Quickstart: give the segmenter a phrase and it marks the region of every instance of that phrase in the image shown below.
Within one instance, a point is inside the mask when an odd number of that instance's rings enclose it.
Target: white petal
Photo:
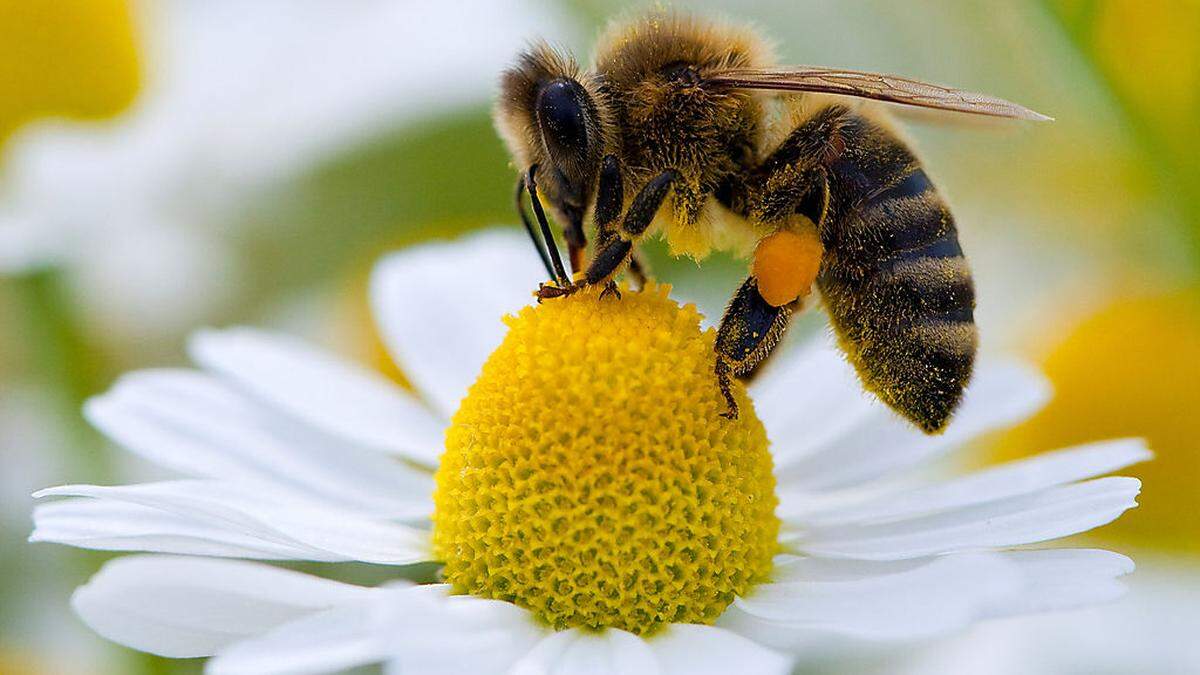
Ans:
[[[805,525],[824,526],[838,524],[894,521],[1032,493],[1052,487],[1105,474],[1148,459],[1152,456],[1142,439],[1121,439],[1090,444],[1042,454],[1031,458],[1011,462],[959,478],[899,493],[887,493],[854,505],[840,504],[822,512],[806,512],[802,519]],[[780,517],[788,521],[789,513],[780,511]]]
[[[35,528],[29,540],[33,542],[50,542],[97,550],[133,551],[272,560],[311,560],[315,553],[308,547],[265,540],[260,537],[246,535],[225,526],[211,524],[157,509],[130,503],[84,498],[78,498],[37,505],[33,513]]]
[[[933,561],[930,557],[911,559],[880,561],[853,559],[825,558],[785,554],[776,557],[771,574],[773,582],[849,581],[862,580],[895,574],[917,569]]]
[[[960,627],[948,619],[957,613],[962,622],[1074,607],[1111,600],[1124,589],[1115,578],[1132,570],[1132,564],[1125,556],[1097,550],[1049,549],[985,553],[986,562],[976,566],[981,554],[954,554],[944,557],[894,561],[844,560],[780,556],[772,575],[789,594],[779,594],[785,608],[802,614],[808,606],[815,612],[804,621],[780,621],[775,611],[763,612],[768,618],[757,615],[755,607],[741,607],[758,599],[757,593],[727,609],[717,624],[756,641],[807,659],[844,658],[848,653],[861,654],[870,647],[869,641],[930,638],[931,634]],[[835,593],[839,588],[848,604],[830,611],[828,623],[818,614],[823,602],[795,594],[796,590]],[[884,612],[899,609],[904,612],[895,626],[866,630],[853,620],[855,610],[868,614],[867,626],[879,616],[874,613],[877,607]],[[946,582],[967,585],[962,595],[942,584],[938,571],[949,571]],[[914,603],[908,608],[893,608],[894,602],[903,593],[910,593]],[[980,575],[977,585],[959,574],[964,571]],[[860,591],[878,585],[879,598]],[[911,613],[915,631],[909,631],[903,626]],[[911,583],[909,590],[891,587]]]
[[[1111,601],[1123,595],[1127,589],[1117,578],[1134,571],[1134,562],[1127,557],[1110,551],[1090,549],[1047,549],[1011,551],[1000,553],[1019,567],[1025,582],[1021,592],[994,604],[990,613],[996,616],[1003,616],[1070,609]]]
[[[501,675],[538,643],[548,630],[537,622],[530,613],[510,603],[467,596],[449,596],[449,586],[435,585],[403,589],[389,597],[381,621],[386,627],[385,639],[392,655],[385,671],[390,675],[457,675],[464,672],[473,675]]]
[[[387,655],[387,644],[380,636],[376,618],[378,609],[374,606],[383,600],[378,598],[374,603],[358,603],[334,608],[284,624],[261,636],[241,641],[223,650],[207,663],[205,672],[209,675],[297,675],[337,672],[349,668],[383,661]]]
[[[918,557],[948,552],[1021,545],[1054,539],[1085,531],[1112,521],[1127,509],[1134,506],[1140,483],[1136,478],[1108,477],[1048,489],[1033,493],[922,517],[881,524],[832,526],[790,533],[780,538],[806,553],[818,556],[889,560]]]
[[[1017,362],[985,361],[979,365],[958,412],[942,434],[933,436],[924,434],[886,409],[880,404],[868,415],[834,438],[822,438],[821,445],[795,460],[777,466],[777,477],[782,490],[828,490],[862,483],[909,468],[947,451],[985,432],[1013,424],[1027,417],[1043,406],[1050,396],[1049,384],[1036,370]],[[822,429],[815,422],[813,428]]]
[[[558,632],[544,639],[509,671],[509,675],[650,675],[667,674],[660,668],[654,653],[645,641],[633,634],[615,629],[606,629],[600,632],[587,632],[577,628]]]
[[[710,626],[686,624],[677,624],[669,627],[662,634],[653,636],[648,642],[658,662],[662,675],[727,675],[731,673],[739,673],[743,675],[786,675],[792,671],[792,660],[733,632]]]
[[[189,344],[189,353],[198,363],[232,381],[255,397],[315,428],[372,449],[393,453],[433,466],[441,453],[444,423],[412,397],[379,375],[291,337],[245,328],[236,328],[218,331],[202,331],[194,335]]]
[[[77,589],[71,601],[78,615],[96,632],[113,641],[139,650],[172,657],[207,656],[241,639],[260,634],[292,620],[337,606],[365,601],[373,590],[253,563],[166,556],[127,556],[109,562],[85,585]]]
[[[822,336],[805,345],[790,349],[768,364],[764,373],[753,381],[749,388],[757,414],[767,429],[776,466],[786,466],[843,437],[872,415],[887,415],[879,400],[865,393],[853,370],[830,336]]]
[[[395,518],[425,518],[431,511],[432,480],[429,475],[383,455],[325,435],[271,411],[210,375],[190,370],[148,370],[124,376],[111,391],[88,402],[84,411],[90,422],[115,441],[147,459],[189,475],[260,483],[286,493]]]
[[[203,525],[228,529],[238,535],[308,551],[308,559],[322,561],[343,561],[348,560],[399,565],[425,561],[431,558],[426,531],[391,522],[293,500],[280,495],[249,490],[236,484],[211,481],[187,480],[112,487],[84,485],[62,486],[39,491],[35,497],[56,496],[89,497],[121,501],[161,510]]]
[[[834,633],[872,640],[908,640],[933,636],[963,627],[981,616],[993,605],[1021,588],[1021,577],[1015,565],[997,554],[961,554],[932,559],[914,567],[906,565],[879,565],[877,571],[881,573],[840,580],[811,580],[766,584],[756,587],[748,596],[734,601],[736,610],[719,623],[740,632],[754,623],[740,621],[739,613],[786,630]]]
[[[490,353],[500,344],[507,330],[501,318],[529,304],[540,280],[544,281],[541,263],[527,238],[516,230],[496,229],[468,236],[454,242],[426,244],[393,253],[377,264],[372,277],[370,295],[375,316],[386,345],[403,371],[435,408],[450,417]]]

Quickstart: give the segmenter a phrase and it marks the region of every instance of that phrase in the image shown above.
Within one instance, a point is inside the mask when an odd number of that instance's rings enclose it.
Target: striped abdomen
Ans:
[[[842,345],[867,387],[928,432],[940,430],[956,407],[971,373],[978,339],[973,317],[974,291],[970,272],[962,253],[952,215],[910,150],[892,132],[863,118],[846,113],[838,131],[843,150],[826,164],[830,188],[830,209],[820,232],[825,251],[818,283]]]

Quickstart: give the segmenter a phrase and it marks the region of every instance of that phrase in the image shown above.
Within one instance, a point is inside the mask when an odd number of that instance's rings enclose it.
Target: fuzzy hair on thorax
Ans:
[[[683,179],[675,185],[670,217],[664,225],[673,248],[701,257],[712,244],[710,235],[721,226],[706,222],[713,192],[732,174],[743,172],[754,162],[763,132],[763,95],[704,82],[707,75],[725,68],[761,68],[771,64],[770,46],[752,29],[671,12],[659,12],[612,23],[600,38],[594,65],[604,93],[609,97],[617,124],[618,151],[626,167],[627,186],[635,188],[666,168],[678,171]]]

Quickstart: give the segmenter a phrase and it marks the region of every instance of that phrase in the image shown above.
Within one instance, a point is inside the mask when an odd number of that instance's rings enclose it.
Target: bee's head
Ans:
[[[538,165],[539,184],[553,205],[564,211],[582,213],[590,200],[590,193],[608,143],[609,116],[604,100],[591,76],[581,72],[574,60],[540,43],[522,54],[516,65],[504,73],[494,115],[497,128],[509,147],[519,171],[526,171],[534,164]]]
[[[542,83],[539,87],[534,106],[535,118],[542,143],[548,156],[555,165],[570,164],[586,161],[591,146],[597,142],[596,133],[595,106],[580,83],[569,77],[558,77]]]

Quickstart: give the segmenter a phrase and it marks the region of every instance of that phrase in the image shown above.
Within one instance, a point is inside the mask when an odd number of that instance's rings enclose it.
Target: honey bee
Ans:
[[[682,14],[657,12],[613,24],[601,38],[593,64],[585,70],[570,56],[537,42],[503,76],[493,118],[520,171],[516,189],[517,209],[551,279],[537,290],[539,301],[567,295],[585,286],[602,285],[602,295],[620,296],[613,277],[626,270],[636,281],[646,279],[636,246],[648,233],[663,232],[673,254],[702,258],[715,246],[752,250],[750,272],[727,306],[716,336],[716,378],[728,404],[727,418],[739,415],[730,378],[751,378],[772,351],[815,283],[841,345],[865,387],[928,434],[944,429],[971,375],[977,344],[973,283],[949,208],[880,102],[962,113],[1030,120],[1051,119],[1008,101],[895,76],[829,68],[774,66],[765,42],[752,30]],[[572,275],[567,273],[542,206],[543,199],[563,226]],[[587,261],[585,226],[595,229],[594,251]],[[538,230],[523,208],[528,192]]]

